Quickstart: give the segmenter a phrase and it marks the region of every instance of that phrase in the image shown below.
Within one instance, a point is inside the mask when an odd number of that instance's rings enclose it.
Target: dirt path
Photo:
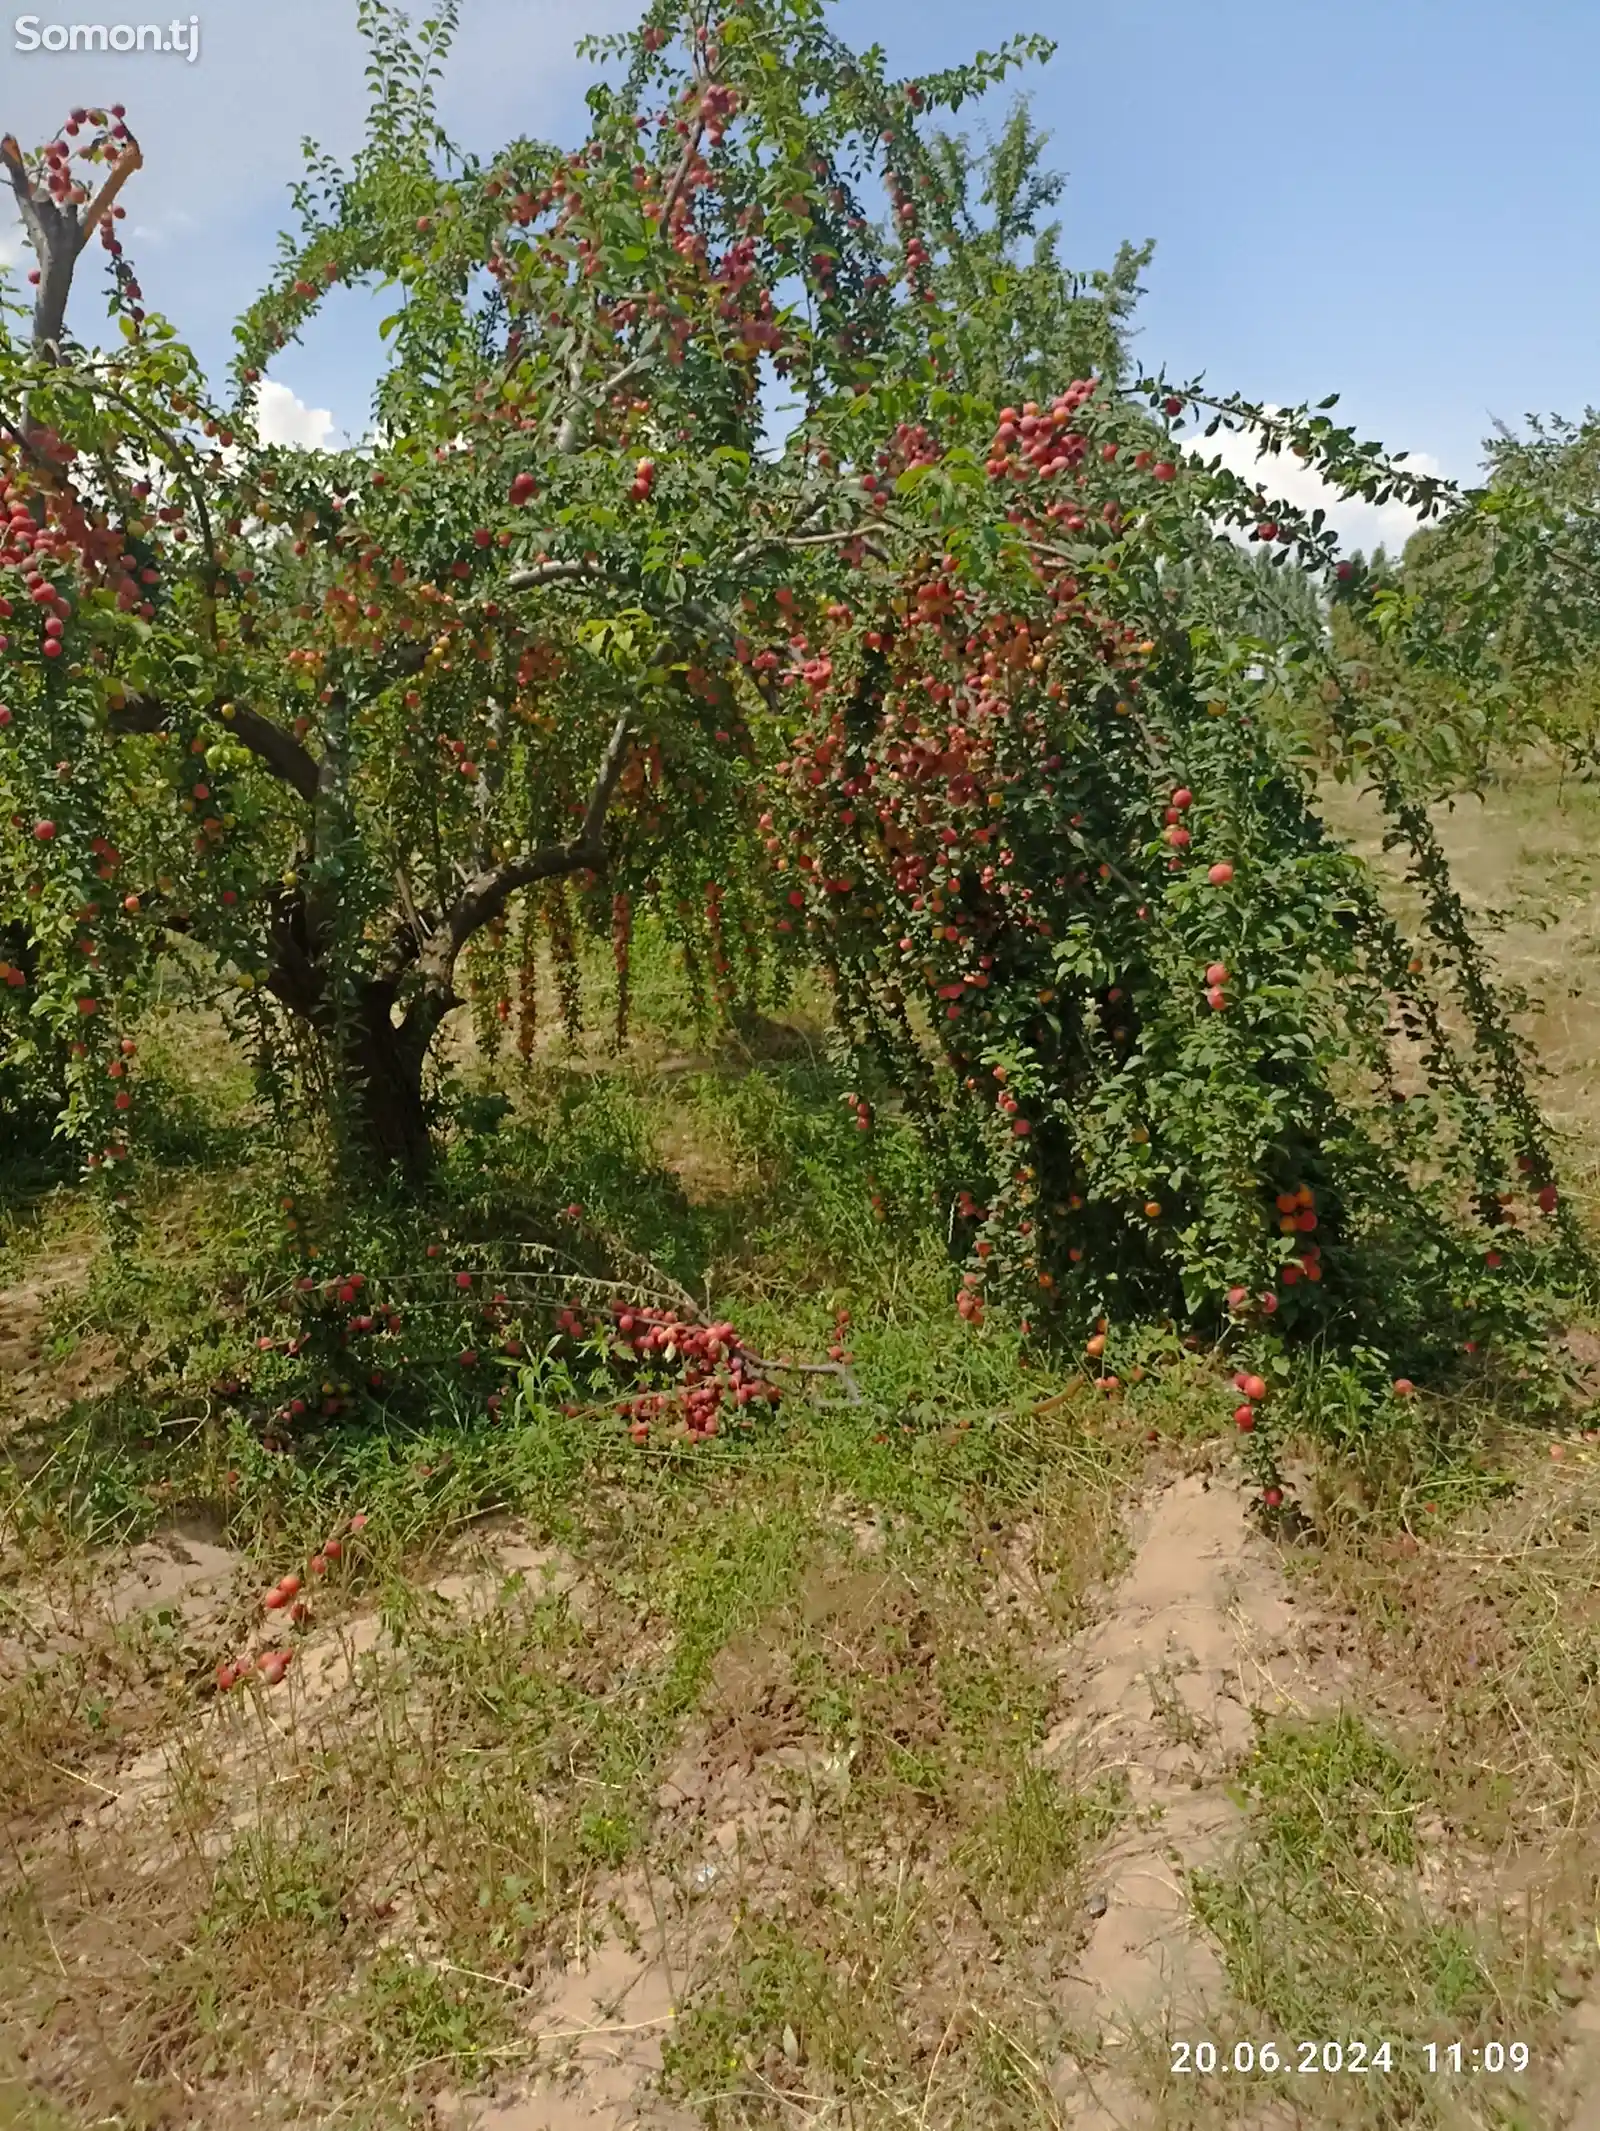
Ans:
[[[537,2069],[527,2077],[506,2082],[492,2098],[449,2103],[436,2111],[439,2122],[466,2131],[701,2131],[701,2121],[653,2097],[662,2067],[662,2044],[676,2016],[685,1978],[673,1961],[683,1956],[671,1921],[657,1914],[657,1899],[644,1876],[635,1872],[596,1889],[593,1938],[578,1948],[528,2026],[527,2048],[536,2055]]]
[[[1108,1612],[1068,1660],[1080,1684],[1070,1714],[1045,1743],[1044,1757],[1080,1789],[1114,1771],[1126,1781],[1130,1811],[1101,1864],[1104,1885],[1090,1906],[1100,1914],[1059,2006],[1082,2048],[1062,2069],[1056,2092],[1073,2131],[1106,2131],[1147,2121],[1147,2104],[1116,2068],[1129,2043],[1142,2034],[1200,2032],[1226,1990],[1218,1957],[1192,1918],[1186,1881],[1192,1872],[1220,1863],[1241,1819],[1224,1785],[1254,1736],[1252,1711],[1304,1713],[1329,1703],[1338,1690],[1321,1667],[1273,1547],[1250,1525],[1236,1475],[1226,1470],[1179,1478],[1146,1504],[1137,1522],[1133,1565],[1108,1595]]]

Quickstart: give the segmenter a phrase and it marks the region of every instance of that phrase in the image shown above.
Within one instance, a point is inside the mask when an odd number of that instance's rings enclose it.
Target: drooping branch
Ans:
[[[166,450],[168,464],[191,498],[208,566],[207,632],[215,640],[215,621],[212,607],[215,585],[221,573],[205,486],[197,477],[179,438],[149,415],[131,396],[109,382],[92,362],[79,369],[64,369],[63,373],[118,406],[133,424],[149,432]]]

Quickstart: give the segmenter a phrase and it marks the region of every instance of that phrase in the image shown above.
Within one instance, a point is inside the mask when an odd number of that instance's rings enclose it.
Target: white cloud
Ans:
[[[330,410],[307,407],[288,386],[267,379],[260,387],[257,414],[258,441],[267,446],[287,446],[315,450],[328,449],[335,420]]]
[[[1183,447],[1206,460],[1220,456],[1227,469],[1262,485],[1266,494],[1310,512],[1320,506],[1343,547],[1370,551],[1381,543],[1394,555],[1421,522],[1405,504],[1397,501],[1381,506],[1343,497],[1315,471],[1286,451],[1275,457],[1258,452],[1254,436],[1247,431],[1219,432],[1212,438],[1197,436]],[[1417,474],[1442,474],[1443,469],[1433,454],[1412,451],[1404,462],[1405,469]]]
[[[180,206],[167,210],[149,220],[130,225],[128,234],[132,241],[158,251],[168,248],[176,241],[191,237],[201,227],[193,214]]]

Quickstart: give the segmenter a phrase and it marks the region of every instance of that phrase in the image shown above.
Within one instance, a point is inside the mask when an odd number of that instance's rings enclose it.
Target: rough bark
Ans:
[[[434,1150],[423,1097],[423,1070],[429,1039],[411,1019],[396,1027],[391,1012],[392,992],[384,985],[364,987],[350,1023],[340,1031],[337,1057],[350,1121],[354,1155],[374,1172],[397,1171],[411,1181],[423,1179],[432,1167]]]

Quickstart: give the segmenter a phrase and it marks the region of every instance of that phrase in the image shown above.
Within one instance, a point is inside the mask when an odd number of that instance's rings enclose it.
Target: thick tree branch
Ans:
[[[78,248],[71,214],[36,189],[28,174],[18,142],[9,134],[0,140],[0,162],[7,173],[22,222],[37,260],[40,279],[35,303],[32,339],[36,352],[55,352],[62,331]]]
[[[400,906],[400,922],[395,926],[393,947],[388,962],[388,969],[395,980],[420,954],[426,942],[429,929],[417,907],[405,868],[397,865],[395,872],[396,893]]]
[[[212,706],[213,713],[280,779],[309,804],[316,802],[319,774],[316,761],[284,728],[246,706],[218,703]],[[151,698],[132,693],[110,712],[113,724],[125,731],[152,733],[169,729],[173,713],[168,707]]]
[[[142,167],[142,153],[130,137],[128,147],[118,158],[112,173],[88,207],[83,219],[77,247],[82,250],[95,230],[113,208],[117,195],[129,177]]]
[[[225,720],[244,745],[282,781],[291,786],[308,804],[314,801],[318,783],[318,767],[313,758],[285,729],[245,706],[235,705],[232,719]]]
[[[603,565],[575,560],[542,563],[513,572],[505,581],[505,589],[512,592],[539,588],[546,585],[608,578],[611,574]]]
[[[592,341],[592,319],[585,326],[581,340],[569,363],[568,372],[568,395],[571,403],[560,424],[555,440],[555,450],[564,457],[574,454],[583,442],[588,410],[581,392],[582,375]]]
[[[748,566],[764,553],[843,545],[859,540],[879,559],[887,559],[881,547],[871,544],[871,536],[883,521],[875,520],[825,532],[780,534],[773,533],[749,542],[730,559],[729,569],[736,572]]]
[[[36,352],[58,358],[75,264],[90,234],[113,205],[118,190],[142,163],[141,151],[131,137],[118,156],[110,176],[81,221],[76,206],[54,202],[31,181],[16,137],[8,134],[0,139],[0,160],[12,188],[18,210],[38,262],[39,286],[35,304],[32,340]]]
[[[450,994],[456,960],[470,937],[502,912],[514,893],[539,881],[586,870],[602,870],[606,861],[603,826],[628,752],[632,712],[627,710],[618,717],[600,762],[578,835],[567,843],[545,846],[522,857],[485,870],[466,883],[451,910],[435,930],[419,960],[426,984],[442,996]]]

